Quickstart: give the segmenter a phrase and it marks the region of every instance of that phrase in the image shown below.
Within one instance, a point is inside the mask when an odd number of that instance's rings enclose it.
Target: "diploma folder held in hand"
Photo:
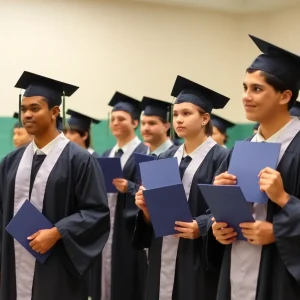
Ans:
[[[46,229],[50,229],[54,227],[53,225],[30,201],[26,200],[19,210],[6,227],[6,231],[15,239],[31,254],[41,263],[44,263],[51,253],[51,249],[43,254],[38,253],[32,249],[29,245],[31,241],[27,239],[30,236],[40,230]]]

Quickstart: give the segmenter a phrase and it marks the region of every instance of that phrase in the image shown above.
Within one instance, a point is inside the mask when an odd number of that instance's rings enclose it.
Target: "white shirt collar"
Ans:
[[[287,126],[291,123],[293,119],[291,119],[290,122],[289,122],[273,135],[266,140],[264,138],[261,134],[260,131],[260,126],[257,133],[255,139],[256,142],[269,142],[274,143],[278,140],[279,136],[283,133]]]
[[[157,155],[158,156],[162,153],[169,149],[173,144],[170,139],[167,139],[167,140],[152,152],[150,153],[150,149],[148,150],[149,154],[153,154]]]
[[[96,151],[90,147],[86,150],[91,154],[92,154]]]
[[[189,154],[186,153],[185,146],[183,146],[184,151],[183,154],[183,158],[187,156],[187,155],[191,157],[193,159],[195,158],[197,154],[201,149],[201,148],[205,143],[204,141],[202,144],[197,147],[194,151]]]
[[[133,139],[122,147],[120,147],[117,145],[114,146],[113,151],[114,153],[120,149],[122,149],[124,154],[125,153],[128,151],[133,150],[142,142],[140,140],[136,135]]]
[[[55,145],[57,140],[62,136],[64,136],[63,132],[61,132],[58,136],[41,149],[40,150],[33,139],[33,149],[35,154],[40,155],[48,155]]]

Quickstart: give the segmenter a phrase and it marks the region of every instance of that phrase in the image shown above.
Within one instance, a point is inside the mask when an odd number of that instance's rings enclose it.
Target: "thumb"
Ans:
[[[26,238],[29,240],[32,240],[36,238],[40,233],[40,231],[38,231],[32,235]]]

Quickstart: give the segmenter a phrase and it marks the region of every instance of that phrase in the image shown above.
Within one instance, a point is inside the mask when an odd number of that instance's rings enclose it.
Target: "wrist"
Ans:
[[[53,227],[52,230],[55,236],[56,241],[60,240],[61,238],[61,236],[57,228],[55,227]]]
[[[289,194],[286,193],[286,192],[282,192],[284,193],[279,197],[278,198],[277,200],[276,198],[276,203],[282,208],[287,204],[290,198]]]

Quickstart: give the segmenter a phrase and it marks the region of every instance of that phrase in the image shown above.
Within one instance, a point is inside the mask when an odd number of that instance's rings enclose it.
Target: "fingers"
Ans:
[[[178,227],[174,227],[175,230],[181,233],[193,233],[193,230],[190,228]]]
[[[212,226],[213,231],[214,230],[218,230],[219,229],[228,227],[228,224],[223,222],[214,222]]]
[[[144,186],[141,185],[139,188],[139,193],[140,191],[143,192],[141,191],[146,190]]]
[[[188,228],[192,228],[193,224],[193,222],[186,222],[176,221],[175,224],[182,227]]]
[[[277,171],[269,167],[265,167],[267,168],[262,169],[259,174],[258,176],[260,177],[262,173],[263,175],[263,173],[270,174],[276,174],[277,172]]]
[[[225,172],[215,177],[214,184],[215,185],[232,185],[236,184],[236,176],[233,175],[228,173],[229,172]]]
[[[40,231],[38,231],[32,235],[26,238],[29,240],[32,240],[36,238],[40,233]]]

